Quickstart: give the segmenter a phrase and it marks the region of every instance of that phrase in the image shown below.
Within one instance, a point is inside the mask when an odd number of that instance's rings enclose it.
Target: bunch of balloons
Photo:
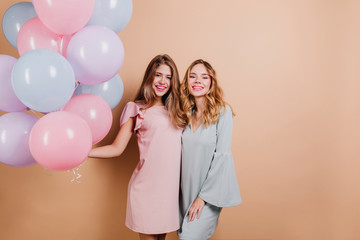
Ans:
[[[128,24],[132,14],[132,0],[32,0],[32,2],[21,2],[13,5],[4,13],[2,25],[4,35],[11,45],[18,50],[20,58],[0,54],[0,110],[8,112],[0,117],[0,162],[10,166],[21,167],[29,166],[37,163],[46,168],[57,171],[70,170],[80,165],[87,157],[92,145],[102,140],[109,132],[112,122],[112,109],[117,106],[123,96],[123,84],[118,72],[123,64],[124,56],[123,44],[117,34]],[[27,109],[45,114],[40,119],[28,113],[22,111]]]

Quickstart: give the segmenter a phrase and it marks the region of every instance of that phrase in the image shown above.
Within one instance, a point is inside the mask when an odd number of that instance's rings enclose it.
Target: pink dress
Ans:
[[[171,122],[167,109],[163,106],[154,106],[145,110],[140,110],[140,106],[132,102],[128,102],[123,110],[120,121],[120,126],[128,121],[130,117],[135,117],[135,126],[134,130],[136,133],[140,156],[140,160],[130,179],[128,187],[126,218],[126,226],[136,232],[148,234],[157,234],[170,232],[179,229],[179,188],[181,157],[181,137],[182,129],[175,127]]]

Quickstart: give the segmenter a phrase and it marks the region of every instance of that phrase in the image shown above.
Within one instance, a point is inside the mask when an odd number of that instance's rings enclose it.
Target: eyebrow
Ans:
[[[155,74],[162,74],[164,73],[159,72],[155,72]],[[172,74],[165,74],[167,76],[172,76]]]
[[[201,75],[204,76],[202,75],[210,76],[210,75],[206,73],[202,73],[199,75]],[[196,73],[191,72],[190,75],[192,74],[196,75]]]

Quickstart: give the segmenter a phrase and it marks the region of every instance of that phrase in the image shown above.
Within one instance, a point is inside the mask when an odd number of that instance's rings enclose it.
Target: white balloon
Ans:
[[[106,27],[112,30],[118,34],[129,22],[132,15],[133,5],[132,0],[95,0],[95,5],[93,13],[87,25],[101,25]]]

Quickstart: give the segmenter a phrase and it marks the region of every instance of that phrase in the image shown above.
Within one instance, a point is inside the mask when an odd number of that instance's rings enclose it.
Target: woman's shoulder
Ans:
[[[223,126],[232,126],[233,118],[233,114],[232,109],[229,104],[225,104],[225,105],[221,107],[219,116],[216,124],[217,128],[217,131],[219,128],[223,128]]]
[[[233,113],[231,108],[230,105],[226,104],[224,105],[226,106],[222,106],[220,110],[220,117],[227,116],[233,116]]]
[[[135,115],[141,112],[141,110],[140,112],[141,106],[135,102],[131,101],[130,101],[126,103],[123,109],[123,113],[129,113],[131,115]]]
[[[131,101],[128,102],[124,105],[127,106],[134,106],[137,104],[135,102]]]
[[[227,122],[232,121],[233,117],[232,107],[231,109],[230,105],[226,104],[225,105],[221,107],[219,117],[218,116],[217,124],[219,124],[221,122]]]
[[[130,101],[129,103],[128,101],[124,107],[122,114],[120,118],[120,125],[122,125],[130,118],[135,118],[136,116],[136,122],[134,130],[135,131],[141,127],[141,123],[143,118],[143,113],[137,103],[135,102]]]

